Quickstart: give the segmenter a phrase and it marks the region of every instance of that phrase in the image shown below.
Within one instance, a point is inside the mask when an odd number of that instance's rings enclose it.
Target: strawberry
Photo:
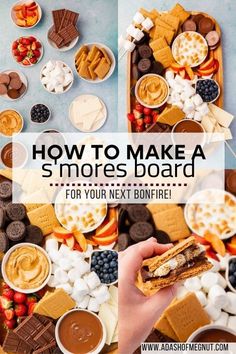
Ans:
[[[38,50],[33,50],[33,52],[34,56],[38,58],[39,56],[40,58],[41,52]]]
[[[19,292],[15,292],[14,297],[14,302],[18,304],[26,303],[27,298],[26,294],[21,293]]]
[[[134,122],[135,120],[134,114],[133,113],[129,113],[128,112],[127,117],[130,122]]]
[[[29,59],[31,64],[35,64],[37,62],[37,58],[36,57],[32,57]]]
[[[152,112],[153,123],[156,123],[158,120],[158,112],[154,111],[155,112]]]
[[[137,119],[136,122],[137,126],[142,126],[144,122],[145,121],[141,118]]]
[[[30,303],[28,307],[28,315],[32,314],[36,305],[36,303]]]
[[[2,283],[2,289],[9,289],[10,287],[7,283],[3,282]]]
[[[143,112],[145,115],[151,115],[152,113],[152,109],[150,108],[144,107]]]
[[[12,308],[13,303],[12,301],[3,296],[0,296],[0,300],[2,309],[3,309],[5,310],[10,308],[11,306]]]
[[[144,118],[144,123],[147,124],[151,124],[152,123],[152,119],[151,115],[145,115]]]
[[[143,114],[134,109],[133,112],[135,119],[137,119],[142,118]]]
[[[144,107],[140,104],[138,102],[135,106],[135,108],[138,112],[143,113],[144,109]]]
[[[22,44],[26,45],[30,45],[31,43],[31,41],[27,38],[23,38],[22,40]]]
[[[21,53],[17,50],[19,49],[14,49],[12,52],[14,56],[17,56]]]
[[[45,287],[44,288],[40,290],[36,293],[37,297],[42,298],[45,294],[47,291]]]
[[[7,320],[8,319],[4,320],[4,327],[7,329],[14,329],[16,325],[16,321],[15,319]]]
[[[16,61],[19,62],[23,62],[21,61],[25,58],[23,56],[19,55],[16,57]]]
[[[36,50],[37,49],[36,42],[33,42],[31,45],[31,50]]]
[[[23,58],[28,55],[26,54],[28,53],[27,50],[25,51],[20,53],[20,54]]]
[[[26,315],[28,310],[27,306],[23,304],[17,304],[15,307],[15,315],[18,317]]]
[[[3,296],[9,300],[13,300],[14,296],[14,292],[15,294],[14,290],[13,290],[9,288],[10,289],[4,289],[2,293],[2,297]]]
[[[22,64],[26,66],[30,65],[30,63],[28,59],[24,59],[22,62]]]
[[[30,42],[31,43],[36,42],[36,38],[32,36],[29,36],[28,39]]]
[[[144,126],[143,125],[141,126],[136,126],[135,131],[138,132],[143,132],[144,130]]]
[[[26,305],[30,306],[28,305],[31,303],[37,303],[37,297],[34,295],[29,295],[27,296]]]
[[[17,49],[18,45],[18,42],[16,41],[14,41],[12,45],[12,49],[15,50],[13,49]]]
[[[7,320],[12,320],[14,318],[15,314],[15,312],[13,308],[9,308],[9,309],[4,310],[4,315]]]
[[[41,46],[42,46],[40,42],[36,41],[36,46],[37,48],[41,48]]]

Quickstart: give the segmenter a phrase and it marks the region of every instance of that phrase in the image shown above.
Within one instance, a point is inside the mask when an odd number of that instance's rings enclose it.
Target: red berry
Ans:
[[[143,113],[146,115],[151,115],[152,113],[152,109],[150,108],[144,107]]]
[[[36,43],[36,47],[38,48],[42,48],[40,47],[42,46],[40,42],[37,41]]]
[[[39,58],[41,54],[40,50],[33,50],[33,52],[34,56],[38,58],[38,56]]]
[[[36,38],[32,36],[29,36],[28,39],[30,43],[32,43],[36,41]]]
[[[13,49],[17,49],[18,45],[18,42],[16,41],[14,41],[12,45],[12,49],[15,50]]]
[[[143,113],[144,109],[144,107],[142,105],[137,103],[135,106],[135,108],[138,112]]]
[[[28,307],[28,315],[32,314],[36,305],[36,303],[30,303]]]
[[[5,289],[9,289],[10,287],[7,283],[3,282],[2,284],[2,288]]]
[[[23,304],[17,304],[15,307],[15,315],[18,317],[26,315],[28,310],[27,306]]]
[[[130,122],[134,122],[135,121],[135,117],[133,113],[129,113],[128,112],[127,117]]]
[[[27,298],[26,294],[21,293],[19,292],[15,292],[14,297],[14,302],[18,304],[21,304],[26,302]]]
[[[4,296],[0,296],[0,298],[1,308],[5,310],[11,308],[13,304],[13,302],[5,297]]]
[[[136,126],[135,131],[138,132],[143,132],[144,130],[144,126],[143,125],[141,126]]]
[[[151,115],[145,115],[144,118],[144,123],[147,124],[151,124],[152,123],[152,119]]]
[[[14,296],[14,292],[15,294],[14,290],[13,290],[9,288],[8,289],[4,289],[2,293],[3,296],[9,300],[13,300]]]
[[[23,56],[19,55],[16,57],[16,61],[18,62],[20,62],[25,58]]]
[[[7,329],[14,329],[16,325],[16,321],[15,319],[7,320],[8,319],[4,320],[4,324]]]
[[[156,123],[158,119],[158,112],[153,112],[152,117],[153,119],[153,123]]]
[[[28,305],[31,303],[37,303],[37,297],[34,295],[29,295],[27,296],[26,305],[30,306]]]
[[[13,308],[8,309],[4,310],[4,315],[7,320],[10,320],[14,318],[15,314],[15,312]]]
[[[142,126],[144,122],[142,118],[140,118],[136,120],[137,127],[138,126]]]
[[[33,57],[29,59],[31,64],[35,64],[37,62],[37,58],[35,57]]]

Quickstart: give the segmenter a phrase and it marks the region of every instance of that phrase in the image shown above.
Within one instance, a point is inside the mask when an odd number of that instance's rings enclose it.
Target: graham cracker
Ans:
[[[167,336],[177,342],[179,341],[179,340],[169,322],[165,315],[165,313],[163,313],[159,320],[155,323],[154,328],[161,332],[163,334]]]
[[[174,59],[172,53],[172,52],[169,46],[167,46],[163,48],[154,52],[153,55],[156,61],[160,62],[163,66],[164,68],[168,68],[174,61]]]
[[[188,228],[184,218],[184,214],[182,208],[180,207],[176,207],[153,215],[153,218],[156,228],[165,231],[173,242],[187,237],[190,235],[190,231]]]
[[[145,206],[150,210],[151,214],[159,213],[166,210],[174,208],[178,207],[177,206],[177,204],[154,204],[150,203]]]
[[[84,45],[77,51],[75,58],[75,62],[76,61],[81,57],[83,53],[86,54],[88,54],[88,47]]]
[[[171,10],[169,13],[174,16],[179,18],[180,22],[180,26],[181,25],[190,17],[190,13],[186,11],[185,10],[178,2]]]
[[[210,323],[209,315],[205,312],[195,294],[193,293],[189,293],[182,299],[178,300],[174,303],[169,306],[165,311],[165,315],[174,332],[175,332],[180,342],[184,342],[188,339],[191,334],[199,328]]]
[[[140,8],[139,11],[145,18],[148,17],[154,22],[155,22],[156,16],[156,14],[151,11],[150,12],[143,8]]]
[[[161,19],[160,14],[159,17],[156,18],[155,23],[156,26],[160,26],[166,28],[168,30],[174,30],[175,32],[175,29],[171,26],[165,22]]]
[[[169,24],[175,31],[176,32],[178,31],[180,22],[179,18],[170,14],[171,13],[162,13],[160,14],[162,21],[163,21],[167,24]]]
[[[47,235],[53,232],[54,227],[59,226],[61,226],[60,225],[56,217],[54,209],[52,205],[50,204],[46,204],[42,206],[27,213],[30,223],[37,226],[42,230],[43,234],[43,235]]]
[[[153,52],[157,51],[168,46],[167,42],[165,38],[166,37],[161,37],[155,40],[151,41],[150,40],[149,46],[152,48]]]
[[[173,105],[164,112],[162,112],[158,117],[158,118],[157,122],[160,123],[169,124],[167,125],[173,126],[178,122],[185,118],[185,113],[178,107],[174,105]]]
[[[97,76],[101,79],[102,79],[106,76],[109,71],[111,66],[110,65],[106,60],[104,57],[103,57],[99,63],[94,71]]]
[[[170,45],[174,37],[175,33],[173,30],[166,29],[165,27],[158,25],[156,25],[153,39],[156,39],[164,36],[166,39],[169,45]]]

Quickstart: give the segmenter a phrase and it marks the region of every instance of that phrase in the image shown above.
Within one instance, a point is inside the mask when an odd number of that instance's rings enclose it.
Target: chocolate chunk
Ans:
[[[24,205],[23,204],[15,203],[9,203],[6,209],[6,212],[9,219],[13,221],[19,221],[23,220],[26,216],[26,209]]]
[[[229,172],[226,177],[226,186],[227,190],[235,195],[236,193],[236,170],[233,170]]]
[[[10,82],[10,86],[12,89],[16,89],[16,90],[20,89],[22,85],[22,81],[21,80],[17,78],[13,78],[13,80],[12,78]]]
[[[16,99],[20,97],[21,95],[19,91],[15,89],[10,89],[9,91],[8,89],[7,95],[12,99]]]
[[[210,31],[206,36],[205,38],[207,42],[210,47],[214,47],[219,43],[220,39],[220,37],[217,31]]]
[[[3,345],[3,349],[6,353],[27,354],[31,353],[32,351],[32,347],[29,345],[17,335],[14,331],[10,330],[9,330],[6,335]]]
[[[202,18],[199,22],[199,32],[203,35],[205,35],[214,29],[215,26],[213,21],[209,18],[206,17]]]
[[[38,332],[34,338],[34,341],[37,342],[37,343],[39,347],[43,347],[49,344],[50,343],[54,342],[55,337],[54,339],[55,325],[52,323],[48,323],[47,325],[43,327],[41,331]],[[54,346],[55,348],[55,345]]]
[[[4,231],[0,231],[0,251],[4,253],[9,249],[9,241],[5,232]]]
[[[76,27],[75,27],[72,23],[65,27],[58,32],[58,34],[63,40],[63,41],[59,46],[59,48],[66,45],[71,43],[73,40],[79,36],[79,33]]]
[[[204,18],[204,15],[202,14],[196,14],[198,15],[193,15],[192,14],[191,19],[196,23],[197,27],[199,23],[202,18]]]
[[[133,223],[141,221],[148,221],[151,219],[151,215],[149,210],[143,205],[139,205],[138,204],[128,207],[128,217],[130,222]]]
[[[0,207],[0,229],[4,227],[6,220],[6,213],[4,208],[2,207]]]
[[[153,225],[147,222],[138,222],[134,224],[133,224],[130,229],[130,236],[133,241],[138,242],[143,241],[153,236],[154,234],[154,230]]]
[[[128,233],[121,233],[120,235],[119,233],[118,240],[118,249],[119,251],[123,251],[131,245],[131,241],[130,237]]]
[[[7,93],[7,86],[4,84],[0,84],[0,95],[3,95]]]
[[[9,181],[4,181],[0,183],[0,197],[2,200],[6,200],[12,197],[12,183]]]
[[[143,44],[145,45],[140,46],[138,49],[139,54],[141,58],[146,59],[151,58],[152,54],[153,54],[152,49],[148,46],[150,45]]]
[[[15,72],[11,72],[10,71],[9,76],[12,80],[13,78],[21,80],[20,79],[20,77],[18,73]]]
[[[39,349],[39,345],[38,344],[34,339],[37,334],[41,332],[44,327],[42,323],[33,315],[33,314],[29,316],[13,331],[25,341],[35,350]]]
[[[165,232],[161,230],[156,230],[155,237],[157,239],[158,243],[165,244],[171,243],[171,241],[169,235]]]
[[[149,72],[151,68],[152,64],[150,59],[141,59],[138,64],[138,70],[143,74],[145,74]]]
[[[134,49],[134,51],[132,53],[131,60],[132,64],[137,64],[139,59],[139,56],[138,49]]]
[[[144,33],[144,35],[139,41],[135,40],[134,42],[136,45],[140,45],[146,43],[150,42],[149,41],[149,35],[146,33]]]
[[[41,348],[40,348],[35,351],[34,350],[32,354],[51,354],[55,353],[55,350],[57,345],[55,341],[52,342],[46,345]],[[62,353],[60,350],[58,353]]]
[[[146,131],[146,132],[151,133],[160,133],[164,132],[166,133],[171,132],[171,127],[169,125],[161,123],[153,123]]]
[[[189,19],[188,19],[183,23],[182,28],[183,32],[188,31],[195,31],[197,30],[197,26],[195,22],[193,20]]]
[[[55,31],[54,26],[53,27],[49,32],[48,37],[51,41],[55,43],[55,45],[59,48],[62,43],[62,47],[63,45],[63,38]]]
[[[38,226],[33,225],[30,225],[26,226],[26,233],[25,242],[34,243],[32,244],[40,245],[43,239],[43,234],[41,230]]]
[[[2,73],[0,75],[0,82],[1,84],[5,84],[8,85],[10,81],[10,78],[8,74]]]
[[[138,66],[135,64],[133,64],[132,67],[132,78],[137,81],[141,76],[140,71],[139,73]]]
[[[6,229],[6,233],[9,239],[13,241],[18,241],[23,239],[25,235],[26,229],[26,228],[23,222],[21,221],[13,221],[8,225]]]
[[[157,61],[153,61],[151,69],[151,73],[157,74],[160,75],[163,73],[164,69],[163,65],[159,62]]]

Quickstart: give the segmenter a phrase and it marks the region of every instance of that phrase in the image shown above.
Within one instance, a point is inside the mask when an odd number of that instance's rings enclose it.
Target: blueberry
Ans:
[[[97,265],[95,265],[95,269],[98,270],[100,269],[100,267],[97,263]]]
[[[109,274],[104,274],[103,276],[104,280],[109,279]]]
[[[104,264],[103,260],[98,260],[98,265],[102,266]]]
[[[113,259],[110,263],[110,267],[113,268],[115,268],[117,265],[115,261]]]
[[[109,264],[107,263],[104,264],[104,269],[109,269]]]
[[[100,255],[100,252],[97,251],[93,253],[93,257],[94,256],[96,257]]]
[[[118,278],[118,272],[119,271],[115,270],[114,273],[113,273],[116,279]]]
[[[111,268],[109,268],[108,271],[109,273],[113,273],[113,269]]]
[[[95,268],[93,267],[91,267],[91,272],[95,271]]]
[[[107,259],[110,260],[112,259],[112,254],[108,254]]]
[[[109,259],[105,256],[103,259],[104,263],[108,263],[109,261]]]
[[[91,263],[91,265],[96,265],[97,264],[97,260],[94,258],[92,258]]]
[[[235,263],[232,261],[231,260],[229,267],[229,273],[232,274],[236,271],[236,263]]]

